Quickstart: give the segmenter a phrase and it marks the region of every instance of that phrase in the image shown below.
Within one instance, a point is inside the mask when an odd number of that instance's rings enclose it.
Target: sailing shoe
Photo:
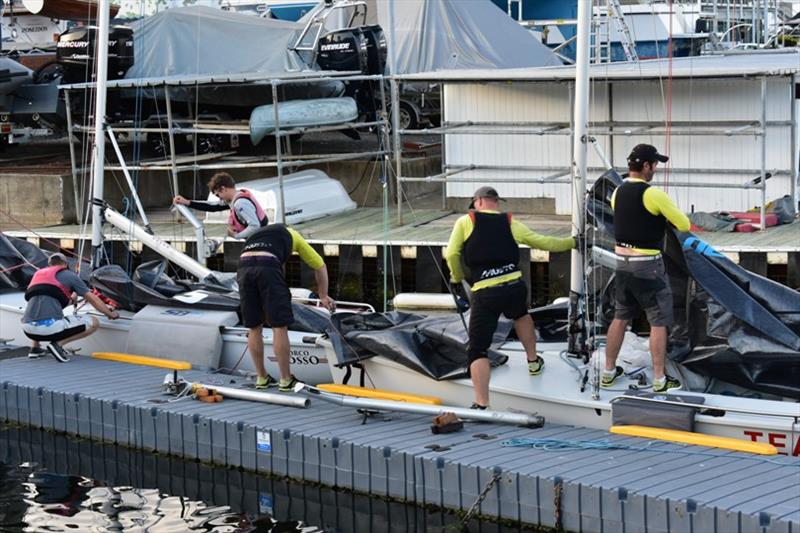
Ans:
[[[255,383],[254,388],[259,389],[266,389],[270,387],[275,386],[277,382],[269,373],[266,377],[258,376]]]
[[[281,392],[292,392],[295,386],[299,381],[294,375],[290,375],[290,378],[286,379],[281,379],[278,383],[278,390]]]
[[[682,389],[682,385],[679,380],[668,375],[664,375],[666,376],[661,380],[653,380],[653,392],[658,393],[662,393]]]
[[[607,388],[611,387],[615,383],[616,379],[624,374],[624,370],[621,366],[616,366],[615,370],[611,371],[603,370],[601,380],[601,387]]]
[[[474,401],[470,407],[470,409],[475,410],[486,410],[490,407],[487,405],[481,405],[475,402]]]
[[[50,342],[47,347],[47,351],[58,361],[62,363],[70,362],[70,359],[63,347],[55,342]]]
[[[39,358],[47,353],[46,350],[40,347],[31,347],[31,348],[28,354],[28,358],[33,359]]]
[[[543,370],[544,364],[544,360],[541,356],[537,356],[537,359],[528,362],[528,366],[529,374],[533,376],[541,374]]]

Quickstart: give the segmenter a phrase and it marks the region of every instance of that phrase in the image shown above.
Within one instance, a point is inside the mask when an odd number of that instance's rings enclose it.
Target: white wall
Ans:
[[[599,143],[618,168],[625,168],[625,158],[633,146],[641,142],[653,144],[671,157],[670,167],[694,169],[753,170],[747,175],[706,174],[669,172],[669,182],[742,183],[758,175],[761,162],[760,138],[756,136],[696,136],[671,135],[668,153],[664,135],[637,135],[598,136]],[[517,121],[569,122],[571,114],[569,84],[555,82],[449,84],[445,86],[443,112],[447,122],[474,121],[507,122]],[[569,167],[572,139],[567,135],[449,135],[445,136],[445,163],[451,165],[513,165]],[[693,121],[708,130],[708,120],[759,120],[761,113],[760,80],[737,79],[674,79],[672,89],[672,122]],[[529,184],[523,180],[549,175],[552,171],[526,172],[494,170],[463,172],[457,176],[477,178],[481,183],[448,183],[447,196],[468,197],[480,185],[493,185],[506,197],[555,197],[557,214],[569,214],[570,206],[570,184]],[[668,90],[666,80],[614,81],[612,109],[614,120],[665,123]],[[684,211],[746,210],[760,204],[761,191],[753,190],[667,186],[669,193]],[[767,131],[767,171],[789,170],[792,153],[790,128],[774,126]],[[790,78],[772,78],[768,81],[767,120],[789,120],[794,102]],[[607,81],[599,80],[593,83],[591,95],[590,124],[609,119]],[[790,193],[790,176],[775,176],[768,181],[767,200]],[[594,152],[590,150],[589,167],[600,167],[601,163]],[[514,183],[492,182],[497,178],[518,180]],[[592,172],[588,178],[598,177],[599,172]]]

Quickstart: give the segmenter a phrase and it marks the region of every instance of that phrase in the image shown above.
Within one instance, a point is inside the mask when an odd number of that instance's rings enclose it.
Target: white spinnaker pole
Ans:
[[[110,0],[98,0],[98,26],[95,50],[96,62],[96,94],[94,118],[95,122],[94,134],[93,167],[92,173],[93,179],[92,234],[92,268],[97,268],[101,265],[103,239],[102,230],[102,224],[103,218],[100,204],[103,199],[105,143],[105,136],[104,129],[105,125],[108,57],[109,21]]]
[[[576,54],[573,148],[574,159],[572,167],[572,236],[585,232],[584,204],[587,179],[588,138],[589,84],[589,53],[592,11],[592,0],[578,0]],[[583,347],[576,340],[583,334],[579,331],[584,323],[585,302],[583,301],[585,293],[584,276],[585,267],[583,250],[575,249],[571,253],[570,302],[570,351],[577,352]]]

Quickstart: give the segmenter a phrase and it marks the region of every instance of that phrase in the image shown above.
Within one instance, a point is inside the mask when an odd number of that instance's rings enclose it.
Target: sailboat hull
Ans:
[[[544,374],[533,377],[528,374],[524,351],[518,343],[508,343],[502,351],[509,355],[509,362],[492,370],[490,390],[491,408],[497,410],[515,410],[538,414],[553,423],[608,430],[612,424],[612,400],[622,395],[634,381],[623,377],[616,389],[600,389],[600,399],[592,400],[590,383],[582,393],[579,372],[559,355],[565,347],[554,343],[540,343],[546,363]],[[732,410],[719,417],[697,414],[695,418],[695,431],[706,434],[773,443],[781,454],[800,456],[800,404],[796,403],[695,393],[681,391],[681,395],[695,395],[704,398],[706,407]],[[376,356],[361,362],[369,385],[377,389],[393,390],[410,394],[425,394],[439,396],[446,405],[469,406],[474,399],[472,382],[468,379],[436,381],[384,357]],[[333,365],[337,359],[330,342],[322,339],[317,343],[326,348],[334,382],[343,383],[345,372]]]
[[[312,384],[330,382],[331,376],[324,348],[316,345],[315,340],[318,335],[310,333],[290,331],[290,352],[292,371],[299,380]],[[122,311],[120,319],[112,321],[93,311],[101,325],[97,332],[68,346],[77,349],[79,353],[87,355],[98,351],[127,353],[133,313]],[[221,333],[222,343],[218,368],[253,373],[255,369],[247,347],[247,328],[233,326],[223,328]],[[25,307],[24,294],[20,292],[0,293],[0,337],[18,345],[28,345],[30,341],[22,330],[21,320]],[[272,331],[265,328],[264,333],[265,357],[265,365],[269,373],[274,376],[279,376],[277,362],[272,349]],[[186,339],[186,350],[192,350],[191,339]],[[69,314],[73,311],[69,307],[64,313]],[[186,320],[192,320],[190,314]]]

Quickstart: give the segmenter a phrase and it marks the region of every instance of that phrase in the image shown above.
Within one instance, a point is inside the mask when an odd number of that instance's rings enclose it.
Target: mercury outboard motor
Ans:
[[[62,83],[66,84],[93,81],[95,73],[95,44],[97,37],[97,26],[83,26],[71,29],[61,34],[57,46],[57,61],[63,70]],[[134,64],[133,30],[123,26],[113,26],[109,33],[108,56],[108,80],[122,78],[127,70]]]

